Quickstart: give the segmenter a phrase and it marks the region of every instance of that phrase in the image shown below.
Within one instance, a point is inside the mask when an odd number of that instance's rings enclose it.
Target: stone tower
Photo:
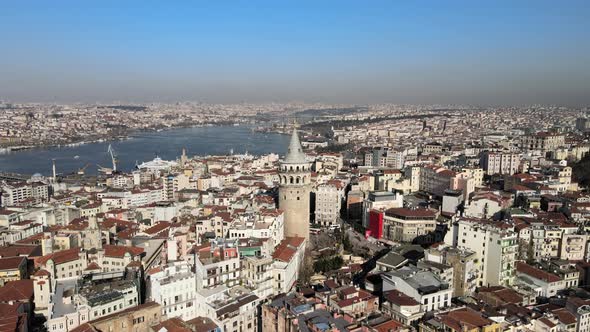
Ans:
[[[309,239],[311,175],[311,163],[307,161],[302,149],[296,129],[294,129],[285,159],[280,162],[279,208],[284,211],[284,233],[286,237],[291,237],[295,236]]]

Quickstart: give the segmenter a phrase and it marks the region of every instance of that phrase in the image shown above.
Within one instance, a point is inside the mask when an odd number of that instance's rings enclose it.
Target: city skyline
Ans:
[[[474,3],[458,1],[440,3],[405,4],[376,1],[362,6],[349,2],[300,2],[291,4],[268,2],[221,4],[178,4],[174,7],[154,4],[102,2],[98,5],[63,2],[50,6],[44,3],[2,3],[0,9],[6,16],[0,23],[0,28],[7,33],[0,36],[0,43],[8,46],[0,61],[0,99],[16,102],[164,102],[193,100],[214,103],[294,101],[361,104],[385,102],[431,104],[553,104],[585,107],[590,101],[589,47],[583,41],[590,25],[586,22],[589,5],[581,0],[558,4],[549,1]]]

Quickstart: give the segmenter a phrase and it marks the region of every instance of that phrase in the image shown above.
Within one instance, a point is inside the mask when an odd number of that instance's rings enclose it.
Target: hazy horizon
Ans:
[[[1,2],[0,7],[3,50],[0,56],[0,99],[16,102],[94,103],[127,102],[141,103],[158,102],[199,101],[208,103],[271,102],[295,101],[362,105],[375,103],[504,105],[547,104],[574,106],[590,105],[590,46],[588,42],[590,4],[586,1],[496,1],[489,3],[466,1],[399,3],[384,1],[357,2],[341,1],[280,3],[272,1],[217,3],[179,3],[109,2],[92,3],[64,1],[59,3],[39,2]]]

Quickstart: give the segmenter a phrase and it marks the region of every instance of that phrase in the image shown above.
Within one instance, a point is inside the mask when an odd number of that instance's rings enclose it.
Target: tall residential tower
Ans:
[[[311,178],[311,163],[307,161],[305,154],[303,152],[296,129],[294,129],[285,159],[280,162],[279,208],[284,211],[285,219],[284,223],[285,227],[284,233],[286,237],[303,237],[309,240],[310,204]]]

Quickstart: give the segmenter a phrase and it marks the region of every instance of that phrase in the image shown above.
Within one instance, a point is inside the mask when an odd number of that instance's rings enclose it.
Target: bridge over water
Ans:
[[[30,179],[31,177],[31,175],[20,174],[14,173],[4,172],[0,172],[0,180],[20,181],[25,181]]]

